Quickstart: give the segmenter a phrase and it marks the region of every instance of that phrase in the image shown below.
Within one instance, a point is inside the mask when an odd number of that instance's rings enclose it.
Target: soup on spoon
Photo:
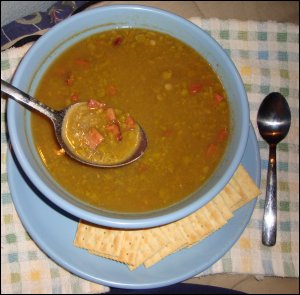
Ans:
[[[81,159],[96,164],[114,165],[126,162],[133,157],[135,159],[135,152],[138,151],[142,137],[141,129],[130,114],[121,111],[108,106],[104,103],[96,100],[91,100],[87,102],[77,103],[69,108],[63,121],[62,128],[62,139],[68,147],[71,152]]]
[[[67,154],[74,159],[85,164],[98,167],[119,167],[133,162],[143,155],[147,145],[147,141],[145,133],[138,123],[129,114],[105,105],[105,103],[94,100],[88,102],[76,103],[60,111],[54,110],[5,81],[1,80],[1,91],[7,94],[16,101],[26,106],[31,110],[34,109],[46,116],[53,122],[57,140],[60,145]]]

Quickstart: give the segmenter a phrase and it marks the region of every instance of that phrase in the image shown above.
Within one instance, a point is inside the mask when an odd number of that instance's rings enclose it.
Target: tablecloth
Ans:
[[[253,125],[257,136],[261,157],[262,176],[261,187],[262,193],[259,197],[252,217],[247,227],[240,238],[231,249],[216,263],[199,275],[206,275],[220,273],[233,273],[288,277],[299,277],[299,271],[299,27],[288,23],[263,22],[228,20],[191,18],[191,21],[198,25],[218,41],[234,62],[242,77],[249,100],[251,121]],[[109,288],[83,280],[65,270],[47,257],[30,238],[20,221],[13,204],[7,181],[6,159],[8,142],[8,136],[6,126],[6,98],[1,98],[1,289],[2,293],[87,293],[106,292]],[[292,118],[292,125],[286,139],[278,145],[277,163],[278,189],[278,225],[277,242],[274,247],[264,247],[261,242],[261,232],[267,169],[268,147],[259,135],[256,124],[256,116],[259,105],[265,96],[272,91],[280,92],[286,97],[291,108]],[[19,62],[31,44],[22,47],[9,49],[1,53],[1,79],[9,80]]]

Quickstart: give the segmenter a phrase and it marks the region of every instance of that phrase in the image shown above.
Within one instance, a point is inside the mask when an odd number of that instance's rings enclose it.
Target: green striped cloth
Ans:
[[[299,116],[299,27],[295,25],[270,22],[263,22],[243,21],[193,18],[192,21],[205,30],[217,40],[233,60],[242,77],[248,96],[250,107],[250,116],[257,136],[261,154],[262,176],[261,189],[263,193],[259,198],[249,224],[237,243],[217,262],[208,269],[199,275],[205,275],[219,273],[233,273],[288,277],[299,277]],[[1,286],[3,293],[97,293],[106,292],[108,288],[81,279],[63,269],[46,256],[29,237],[21,224],[13,205],[7,181],[6,162],[7,145],[6,112],[6,99],[1,97],[1,254]],[[281,92],[287,99],[290,105],[292,114],[292,124],[288,137],[278,145],[278,225],[277,244],[273,247],[264,247],[261,242],[261,230],[264,201],[268,152],[268,146],[259,135],[256,125],[256,116],[259,105],[265,96],[272,91]],[[27,44],[21,48],[8,50],[1,53],[1,79],[9,80],[20,60],[32,44]],[[43,273],[34,270],[39,268]]]

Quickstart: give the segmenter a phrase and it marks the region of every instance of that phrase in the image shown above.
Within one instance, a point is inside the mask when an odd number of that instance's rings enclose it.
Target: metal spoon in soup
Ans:
[[[73,104],[59,111],[53,109],[1,79],[1,91],[9,95],[11,98],[32,110],[36,110],[49,118],[53,122],[56,137],[59,144],[70,157],[82,163],[93,166],[107,168],[124,166],[137,160],[143,155],[147,146],[147,137],[142,127],[135,121],[131,115],[122,111],[108,106],[104,103],[96,100],[92,100]]]

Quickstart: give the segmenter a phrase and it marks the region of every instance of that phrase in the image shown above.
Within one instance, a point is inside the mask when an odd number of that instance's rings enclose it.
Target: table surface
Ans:
[[[299,26],[288,23],[208,19],[195,17],[190,19],[218,41],[232,59],[241,74],[249,100],[251,121],[255,129],[261,154],[262,175],[261,190],[265,190],[268,149],[267,145],[260,136],[256,127],[256,116],[259,105],[262,100],[269,92],[278,91],[285,95],[290,105],[292,113],[292,125],[289,134],[285,140],[278,145],[278,229],[278,237],[276,246],[268,248],[261,245],[261,221],[264,204],[264,192],[258,199],[254,213],[248,226],[240,239],[224,257],[200,275],[220,273],[258,274],[288,277],[299,277],[298,255],[299,251],[299,112]],[[46,257],[29,237],[22,226],[13,206],[7,180],[6,166],[7,134],[5,114],[6,99],[1,98],[1,219],[2,232],[1,237],[2,255],[1,264],[2,272],[1,279],[3,293],[23,293],[36,291],[53,293],[59,290],[63,293],[74,292],[90,293],[107,291],[103,287],[80,279],[64,270]],[[1,61],[1,78],[9,80],[16,66],[30,45],[26,45],[19,48],[2,52]],[[239,269],[232,268],[239,261]]]

